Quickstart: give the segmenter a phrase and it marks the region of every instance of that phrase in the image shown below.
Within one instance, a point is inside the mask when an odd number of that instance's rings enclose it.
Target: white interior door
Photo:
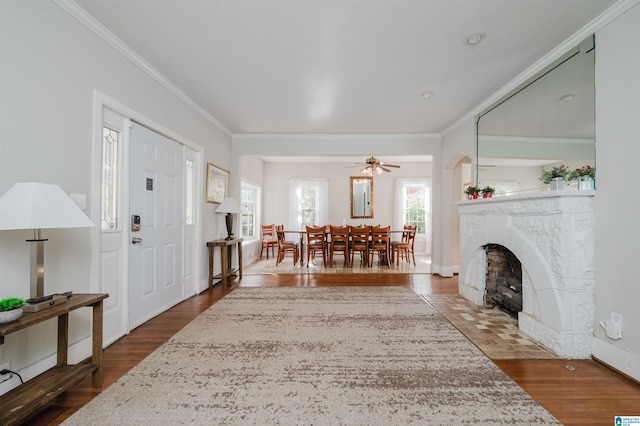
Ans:
[[[129,230],[130,237],[129,256],[129,321],[131,328],[136,327],[182,300],[184,292],[182,260],[183,222],[183,191],[184,153],[183,146],[134,122],[131,130],[130,159],[129,204],[130,219]],[[134,231],[133,216],[139,217],[139,229]]]

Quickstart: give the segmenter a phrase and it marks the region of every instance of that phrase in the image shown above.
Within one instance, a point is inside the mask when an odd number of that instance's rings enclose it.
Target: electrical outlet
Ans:
[[[621,326],[619,323],[612,320],[606,320],[605,323],[605,327],[607,336],[612,339],[618,339],[622,338],[622,333]]]
[[[615,312],[611,312],[610,317],[611,315],[611,321],[612,321],[618,324],[621,332],[623,331],[623,325],[622,314],[617,313]]]

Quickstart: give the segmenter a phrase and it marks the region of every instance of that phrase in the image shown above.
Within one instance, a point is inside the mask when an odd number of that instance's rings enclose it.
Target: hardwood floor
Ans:
[[[640,386],[591,360],[499,360],[493,361],[565,425],[612,425],[615,415],[640,416]],[[109,347],[104,350],[104,384],[102,388],[92,388],[89,379],[84,380],[58,397],[47,407],[23,423],[31,425],[58,425],[115,381],[197,316],[228,293],[217,285],[211,290],[206,291],[183,302],[139,327]],[[457,294],[457,277],[447,278],[426,274],[358,274],[340,275],[326,274],[304,275],[289,274],[283,275],[245,275],[241,282],[234,281],[234,285],[245,287],[290,286],[388,285],[407,286],[422,294]]]

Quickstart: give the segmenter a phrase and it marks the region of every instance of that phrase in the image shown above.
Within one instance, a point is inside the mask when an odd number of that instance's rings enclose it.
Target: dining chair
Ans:
[[[287,253],[292,254],[294,267],[296,265],[300,254],[300,249],[297,241],[287,241],[285,238],[284,225],[276,225],[277,242],[277,246],[278,252],[276,260],[276,266],[281,263]]]
[[[411,255],[415,267],[414,245],[415,241],[415,234],[417,230],[417,226],[405,225],[403,231],[401,241],[392,242],[391,247],[392,263],[394,259],[397,266],[401,258],[405,258],[407,262],[410,262],[409,255]]]
[[[377,253],[380,265],[384,261],[390,268],[390,226],[385,227],[371,227],[371,239],[369,253],[371,258],[370,265],[373,265],[373,258]]]
[[[327,267],[326,256],[327,251],[326,240],[326,226],[310,226],[306,225],[307,245],[307,269],[310,263],[314,260],[317,253],[321,253],[323,260],[323,265]]]
[[[261,237],[262,245],[260,255],[260,259],[266,246],[267,251],[267,259],[269,259],[269,248],[271,248],[272,255],[273,257],[273,251],[276,246],[277,248],[277,237],[275,232],[275,228],[274,223],[270,225],[261,225]]]
[[[344,256],[344,264],[348,267],[350,266],[349,241],[350,237],[349,226],[337,226],[329,225],[329,234],[330,238],[329,245],[329,264],[333,266],[333,261],[334,253],[338,252],[342,252]]]
[[[351,242],[350,248],[351,258],[350,263],[353,267],[355,254],[357,251],[360,255],[361,265],[366,263],[366,267],[370,266],[369,261],[369,253],[368,255],[369,248],[370,228],[369,226],[359,227],[349,226]]]

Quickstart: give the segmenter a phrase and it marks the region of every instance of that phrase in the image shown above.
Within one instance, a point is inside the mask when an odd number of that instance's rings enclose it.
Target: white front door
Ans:
[[[183,191],[184,153],[183,146],[134,122],[131,131],[129,197],[129,241],[129,327],[134,328],[169,308],[182,300],[184,292],[182,260],[183,222]],[[133,217],[139,218],[139,230],[135,230],[138,220]]]

